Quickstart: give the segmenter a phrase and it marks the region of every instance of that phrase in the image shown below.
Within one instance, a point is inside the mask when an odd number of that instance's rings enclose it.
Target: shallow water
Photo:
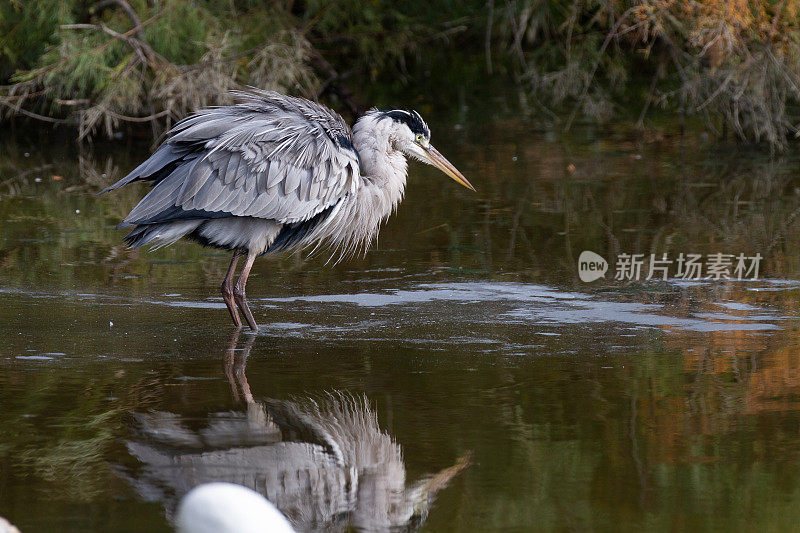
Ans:
[[[326,266],[324,258],[287,257],[257,262],[247,290],[261,330],[257,335],[233,330],[217,289],[227,265],[226,255],[188,243],[155,252],[125,250],[114,227],[145,189],[133,187],[99,199],[92,194],[133,167],[150,149],[137,141],[77,150],[68,143],[35,143],[23,136],[1,141],[8,160],[0,164],[0,481],[0,513],[26,531],[168,531],[177,499],[196,483],[224,479],[250,485],[273,499],[303,529],[331,530],[419,526],[424,530],[785,530],[795,526],[800,505],[800,308],[799,253],[800,176],[796,153],[773,158],[744,147],[710,144],[653,131],[643,137],[615,129],[556,136],[500,116],[488,124],[464,124],[455,131],[433,120],[434,142],[479,189],[473,194],[430,170],[414,165],[407,197],[367,257]],[[577,256],[586,249],[611,259],[618,253],[762,253],[759,281],[613,281],[613,267],[604,280],[584,284],[577,277]]]

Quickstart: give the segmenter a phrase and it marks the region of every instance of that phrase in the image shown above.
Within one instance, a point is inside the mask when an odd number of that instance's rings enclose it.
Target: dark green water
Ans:
[[[367,257],[333,266],[295,256],[257,262],[247,289],[261,332],[236,334],[217,290],[229,259],[188,242],[155,252],[125,250],[114,227],[145,191],[134,187],[97,199],[92,194],[129,170],[149,153],[149,146],[125,142],[80,150],[66,142],[24,136],[0,142],[0,435],[0,513],[26,531],[166,531],[177,499],[194,484],[214,479],[246,483],[280,500],[289,514],[304,510],[317,518],[298,524],[328,530],[411,523],[426,531],[501,530],[788,530],[800,520],[800,252],[800,177],[797,153],[772,158],[755,150],[648,132],[644,143],[622,130],[580,131],[564,139],[503,118],[455,129],[432,118],[433,141],[479,189],[473,194],[430,169],[413,164],[407,197]],[[761,253],[760,281],[613,281],[613,273],[590,285],[577,280],[577,257],[585,249],[612,259],[619,253]],[[336,455],[320,434],[326,428],[351,423],[336,402],[358,402],[356,410],[379,426],[345,433],[340,442],[395,441],[400,448],[355,464]],[[341,479],[364,490],[345,495]],[[321,453],[298,456],[311,446]],[[311,398],[321,406],[312,417]]]

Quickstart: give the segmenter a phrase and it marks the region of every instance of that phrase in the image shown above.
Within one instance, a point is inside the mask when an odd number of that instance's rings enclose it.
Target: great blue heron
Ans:
[[[377,234],[380,224],[392,213],[403,197],[407,174],[407,156],[435,166],[460,184],[474,191],[467,179],[430,144],[430,129],[416,111],[372,109],[357,120],[352,131],[340,116],[326,107],[306,99],[255,90],[235,93],[239,101],[236,105],[201,110],[177,123],[161,146],[150,157],[122,179],[99,193],[113,190],[134,181],[151,181],[155,186],[125,218],[119,227],[134,226],[124,240],[132,247],[170,245],[184,236],[204,244],[233,251],[233,257],[220,290],[235,325],[241,326],[237,305],[252,330],[259,328],[246,301],[245,286],[254,261],[261,254],[324,245],[343,256],[369,244]],[[238,259],[246,252],[246,261],[234,286],[233,282]]]

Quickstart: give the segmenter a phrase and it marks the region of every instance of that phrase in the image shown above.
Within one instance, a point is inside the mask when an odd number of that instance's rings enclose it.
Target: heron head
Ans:
[[[413,158],[435,167],[460,184],[474,191],[475,189],[456,167],[452,164],[430,144],[430,130],[420,115],[415,111],[397,110],[383,111],[384,116],[393,120],[397,125],[394,142],[395,146],[404,153]]]

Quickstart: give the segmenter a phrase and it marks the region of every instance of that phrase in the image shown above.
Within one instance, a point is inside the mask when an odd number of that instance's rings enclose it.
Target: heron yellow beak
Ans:
[[[475,192],[475,189],[465,177],[440,153],[432,146],[428,145],[424,149],[430,163],[461,185]]]

